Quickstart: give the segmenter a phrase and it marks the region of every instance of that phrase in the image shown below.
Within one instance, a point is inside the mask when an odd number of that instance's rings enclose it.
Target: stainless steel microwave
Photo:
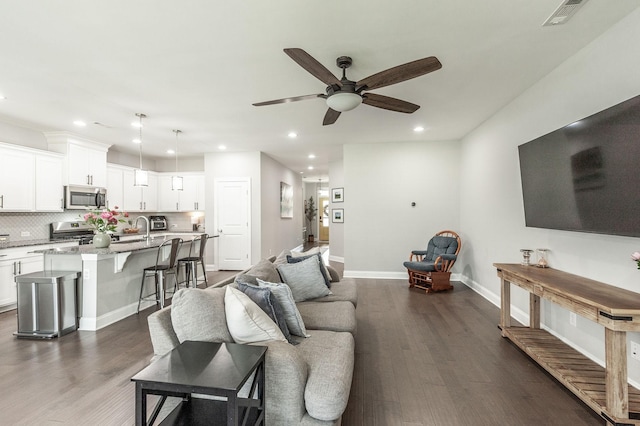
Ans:
[[[104,208],[106,204],[106,188],[86,186],[78,186],[70,185],[65,187],[65,209],[74,209],[76,210],[97,209]]]

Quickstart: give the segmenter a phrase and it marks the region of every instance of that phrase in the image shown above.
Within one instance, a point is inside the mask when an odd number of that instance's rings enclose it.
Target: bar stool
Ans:
[[[203,234],[197,237],[192,240],[189,251],[189,256],[178,260],[178,271],[183,264],[185,268],[186,286],[189,287],[191,279],[194,288],[197,288],[198,283],[197,274],[198,276],[197,265],[199,262],[202,266],[204,276],[205,286],[206,288],[208,285],[204,261],[204,252],[207,241],[209,237],[208,234]]]
[[[176,260],[183,241],[179,238],[175,238],[163,242],[158,248],[156,260],[156,264],[150,267],[144,268],[143,272],[137,313],[139,313],[141,301],[149,299],[152,296],[161,309],[164,307],[165,293],[165,288],[164,283],[168,275],[172,274],[175,280],[174,291],[177,287],[177,264]],[[155,292],[147,295],[143,297],[145,285],[145,279],[153,276],[155,280]],[[170,247],[170,252],[168,257],[164,256],[165,250]]]

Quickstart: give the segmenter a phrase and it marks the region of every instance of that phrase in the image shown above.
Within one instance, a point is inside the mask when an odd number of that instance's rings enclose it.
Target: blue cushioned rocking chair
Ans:
[[[410,256],[410,260],[403,265],[408,269],[409,279],[409,288],[415,287],[426,290],[426,293],[454,289],[450,282],[450,271],[456,260],[461,247],[461,240],[458,234],[450,230],[446,230],[437,233],[428,243],[426,250],[413,250]]]

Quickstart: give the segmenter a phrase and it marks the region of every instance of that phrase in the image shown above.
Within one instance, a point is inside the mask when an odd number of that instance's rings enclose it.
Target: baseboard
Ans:
[[[79,323],[79,330],[96,331],[132,315],[136,314],[138,306],[138,301],[110,312],[107,314],[97,317],[81,317]],[[141,301],[140,310],[143,310],[156,304],[154,301]]]
[[[343,263],[344,265],[344,257],[339,256],[329,255],[329,261],[337,262],[339,263]]]

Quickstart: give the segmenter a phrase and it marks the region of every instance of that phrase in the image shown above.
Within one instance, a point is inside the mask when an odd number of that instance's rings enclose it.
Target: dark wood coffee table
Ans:
[[[218,425],[238,425],[242,415],[241,424],[259,425],[264,423],[265,410],[264,397],[265,370],[264,363],[267,347],[225,343],[199,342],[186,341],[138,373],[131,379],[136,385],[136,425],[153,424],[168,395],[184,399],[161,424]],[[147,424],[147,398],[149,394],[161,396]],[[249,396],[254,398],[239,398],[238,392],[252,375],[255,372]],[[191,397],[192,393],[210,395],[227,398],[219,401]]]

